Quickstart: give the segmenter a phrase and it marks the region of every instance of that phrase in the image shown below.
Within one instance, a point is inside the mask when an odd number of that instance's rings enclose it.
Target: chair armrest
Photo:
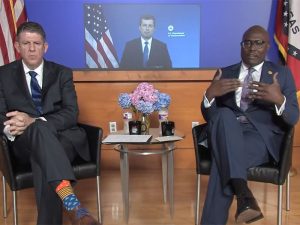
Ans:
[[[10,186],[12,186],[12,182],[14,182],[13,175],[13,169],[12,160],[9,147],[7,136],[3,135],[0,137],[1,144],[0,142],[0,169],[7,182]]]
[[[78,123],[78,126],[84,129],[87,135],[88,142],[89,146],[90,153],[92,161],[96,161],[97,162],[99,160],[98,164],[99,163],[101,159],[101,147],[103,131],[102,128],[86,124],[80,123]]]
[[[278,183],[281,184],[283,184],[284,183],[288,173],[289,173],[292,163],[292,157],[293,145],[294,131],[294,127],[289,127],[285,135],[284,140],[281,147],[280,157],[279,166],[280,170],[279,171],[279,179]]]
[[[199,144],[206,139],[207,139],[207,123],[203,123],[203,124],[198,125],[192,128],[193,140],[198,142],[195,143],[194,141],[194,145]]]
[[[207,138],[207,123],[205,123],[196,126],[192,128],[192,132],[194,144],[196,163],[196,168],[197,174],[208,174],[210,173],[211,161],[211,156],[210,149],[207,147],[202,145],[201,142],[205,141]]]

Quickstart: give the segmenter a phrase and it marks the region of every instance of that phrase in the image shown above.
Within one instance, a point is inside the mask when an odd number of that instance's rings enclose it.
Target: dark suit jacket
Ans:
[[[142,45],[141,40],[142,39],[138,38],[131,41],[130,41],[126,44],[125,49],[122,56],[120,64],[120,68],[127,69],[143,69],[145,68],[143,64],[143,49]],[[172,67],[172,63],[170,58],[166,44],[158,40],[153,38],[152,41],[149,58],[146,69],[147,68],[151,69],[168,69]]]
[[[89,154],[87,140],[84,131],[77,127],[78,109],[77,98],[73,82],[72,72],[70,69],[58,64],[44,60],[43,76],[42,99],[42,107],[43,113],[41,116],[45,118],[49,124],[50,124],[57,130],[58,134],[70,140],[77,151],[84,159],[89,159]],[[3,132],[4,127],[3,122],[7,120],[5,113],[16,110],[26,113],[33,117],[39,117],[36,110],[27,85],[24,71],[22,61],[19,60],[0,67],[0,132]]]
[[[254,101],[244,113],[255,127],[262,137],[270,153],[274,159],[278,161],[280,147],[286,126],[290,125],[291,126],[295,125],[299,117],[299,108],[296,94],[296,90],[294,80],[290,70],[286,67],[280,66],[267,61],[263,65],[260,82],[271,84],[273,81],[271,74],[278,72],[277,78],[282,92],[286,99],[285,109],[281,116],[277,116],[274,104],[269,103],[257,100]],[[238,115],[244,114],[237,105],[235,99],[235,91],[216,98],[214,103],[210,108],[205,108],[202,101],[201,109],[204,117],[207,122],[220,107],[227,107],[234,111]],[[232,78],[238,78],[241,65],[240,63],[222,69],[222,75],[221,79]]]

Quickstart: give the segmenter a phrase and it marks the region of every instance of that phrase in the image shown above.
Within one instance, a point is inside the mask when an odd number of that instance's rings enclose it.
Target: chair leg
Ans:
[[[196,201],[195,216],[195,225],[198,225],[200,223],[199,219],[200,203],[200,174],[197,174],[197,180],[196,195]]]
[[[277,208],[278,206],[277,211],[277,225],[282,225],[282,193],[283,185],[278,185],[278,201]]]
[[[100,176],[97,176],[96,181],[97,179],[97,205],[98,217],[98,221],[101,225],[102,222],[101,209],[101,205],[100,190]]]
[[[18,225],[18,221],[17,206],[17,192],[15,191],[13,191],[13,217],[14,225]]]
[[[2,176],[2,187],[3,191],[2,195],[3,199],[2,197],[3,203],[3,217],[6,218],[7,218],[7,203],[6,188],[6,181],[4,176]]]
[[[290,211],[290,173],[288,173],[286,183],[286,211]]]

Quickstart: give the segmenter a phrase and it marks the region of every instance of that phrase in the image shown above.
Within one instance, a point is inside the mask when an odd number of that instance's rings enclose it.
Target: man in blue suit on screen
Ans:
[[[122,56],[120,64],[120,68],[127,69],[168,69],[172,67],[172,64],[166,44],[152,37],[155,29],[155,17],[151,15],[145,15],[140,18],[140,22],[139,29],[142,37],[130,41],[126,44],[125,49]]]
[[[264,217],[257,202],[247,184],[247,168],[268,162],[270,158],[278,162],[280,148],[286,128],[297,123],[299,116],[299,109],[293,77],[288,68],[265,60],[265,56],[269,48],[269,34],[263,27],[256,25],[251,27],[244,33],[241,44],[241,62],[237,64],[218,70],[214,79],[206,91],[201,107],[203,115],[208,124],[208,136],[212,151],[212,166],[201,221],[201,225],[222,225],[227,223],[229,209],[235,195],[237,200],[237,208],[235,219],[237,223],[251,223]]]

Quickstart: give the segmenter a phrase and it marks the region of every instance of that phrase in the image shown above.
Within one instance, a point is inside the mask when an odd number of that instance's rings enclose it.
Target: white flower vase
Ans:
[[[124,111],[126,112],[123,112],[123,130],[125,134],[129,134],[129,121],[133,120],[132,119],[132,113],[128,111]]]

